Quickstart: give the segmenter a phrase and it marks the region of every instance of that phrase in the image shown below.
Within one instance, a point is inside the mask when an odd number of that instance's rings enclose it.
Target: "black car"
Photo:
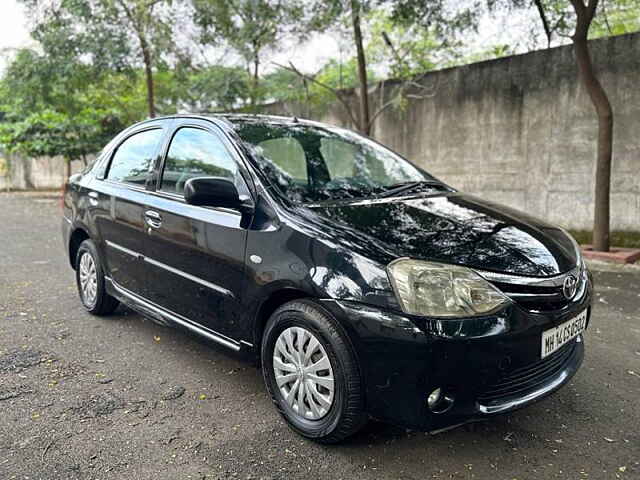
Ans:
[[[91,166],[70,178],[63,197],[63,236],[83,304],[91,314],[108,315],[121,303],[162,324],[180,327],[261,363],[266,386],[278,410],[296,432],[321,442],[336,442],[357,431],[369,417],[430,432],[514,410],[541,399],[566,384],[580,366],[584,354],[583,331],[589,322],[592,282],[575,241],[566,232],[520,212],[458,192],[375,141],[341,128],[291,118],[250,115],[171,116],[145,121],[128,128],[109,143]]]

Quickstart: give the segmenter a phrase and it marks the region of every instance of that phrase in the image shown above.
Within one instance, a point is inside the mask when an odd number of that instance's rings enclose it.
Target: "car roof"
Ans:
[[[169,119],[180,118],[192,118],[208,120],[216,120],[232,129],[235,123],[256,122],[256,121],[270,124],[289,125],[301,124],[325,127],[330,127],[329,125],[306,119],[300,119],[294,116],[285,116],[247,113],[196,113],[194,114],[176,114],[150,118],[137,123],[136,125],[141,125],[150,122]]]

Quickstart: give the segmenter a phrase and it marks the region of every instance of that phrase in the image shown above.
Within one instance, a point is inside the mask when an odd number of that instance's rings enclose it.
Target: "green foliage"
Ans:
[[[547,25],[549,38],[545,38],[544,43],[540,40],[547,35],[544,31],[542,18],[534,0],[488,0],[487,4],[490,11],[512,13],[526,11],[534,12],[533,18],[535,22],[528,34],[532,40],[531,44],[533,48],[543,46],[553,46],[569,42],[574,32],[576,24],[576,14],[569,0],[539,0],[539,5],[542,10]],[[640,0],[600,0],[596,13],[589,30],[589,39],[597,38],[634,32],[640,30]]]
[[[456,39],[455,35],[448,39],[440,38],[437,29],[433,27],[427,27],[414,23],[400,22],[386,11],[380,10],[369,13],[365,18],[368,24],[369,36],[369,41],[366,46],[367,57],[372,70],[388,72],[388,77],[400,79],[407,79],[445,65],[453,64],[459,59],[462,42]]]
[[[61,155],[68,159],[78,159],[99,151],[110,138],[127,123],[140,118],[139,110],[135,112],[136,108],[123,108],[132,98],[128,87],[135,82],[135,76],[120,74],[105,75],[94,79],[84,64],[62,64],[31,50],[25,49],[18,52],[0,82],[0,111],[4,114],[0,126],[0,146],[7,151],[19,153],[26,156]]]
[[[468,0],[464,2],[454,3],[444,0],[386,0],[391,7],[391,19],[398,24],[408,26],[416,25],[428,30],[438,39],[452,38],[462,33],[468,33],[476,30],[480,15],[483,11],[483,2],[479,0]],[[487,0],[488,3],[492,3],[496,0]],[[509,2],[520,0],[505,0]]]
[[[263,62],[263,57],[266,52],[277,50],[284,40],[290,38],[302,39],[312,31],[323,29],[333,17],[330,12],[334,9],[321,1],[297,0],[192,0],[195,12],[194,21],[199,28],[202,42],[216,47],[225,46],[229,47],[243,59],[247,71],[251,74],[250,92],[250,102],[253,107],[265,92],[260,85],[260,68]]]
[[[250,97],[250,81],[248,73],[240,67],[210,66],[195,71],[188,76],[186,88],[183,88],[184,99],[191,109],[201,112],[226,111],[241,107],[247,104]]]
[[[279,69],[264,76],[262,81],[263,97],[267,102],[274,101],[290,101],[299,102],[308,100],[309,96],[309,81],[303,78],[291,71],[280,67]]]
[[[10,117],[0,124],[0,143],[8,152],[21,154],[27,157],[48,156],[62,156],[68,160],[81,159],[86,160],[86,156],[97,152],[104,146],[114,134],[123,128],[117,117],[105,111],[98,111],[94,109],[87,109],[72,117],[58,112],[47,110],[31,114],[21,119],[13,121]]]
[[[614,0],[603,2],[591,28],[590,33],[590,38],[597,38],[640,31],[640,0]]]

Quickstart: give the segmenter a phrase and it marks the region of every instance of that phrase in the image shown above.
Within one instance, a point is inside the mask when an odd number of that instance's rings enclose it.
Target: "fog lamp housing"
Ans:
[[[427,404],[430,410],[433,410],[440,401],[442,398],[442,389],[440,388],[436,388],[436,389],[432,391],[429,395],[427,400]]]
[[[446,391],[443,387],[438,387],[429,394],[427,398],[427,405],[430,411],[437,414],[442,413],[450,409],[453,405],[454,401],[454,397],[451,391]]]

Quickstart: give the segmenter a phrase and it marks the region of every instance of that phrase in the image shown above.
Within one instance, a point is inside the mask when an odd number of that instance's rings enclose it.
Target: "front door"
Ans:
[[[155,303],[213,331],[237,339],[238,323],[242,315],[240,300],[242,292],[244,269],[244,259],[248,219],[239,212],[228,209],[194,206],[186,203],[183,196],[184,184],[190,178],[206,176],[224,177],[233,180],[241,193],[249,193],[240,171],[238,162],[221,137],[208,122],[184,120],[175,126],[159,176],[157,190],[148,201],[149,213],[157,219],[149,224],[145,257],[150,266],[148,298]]]

